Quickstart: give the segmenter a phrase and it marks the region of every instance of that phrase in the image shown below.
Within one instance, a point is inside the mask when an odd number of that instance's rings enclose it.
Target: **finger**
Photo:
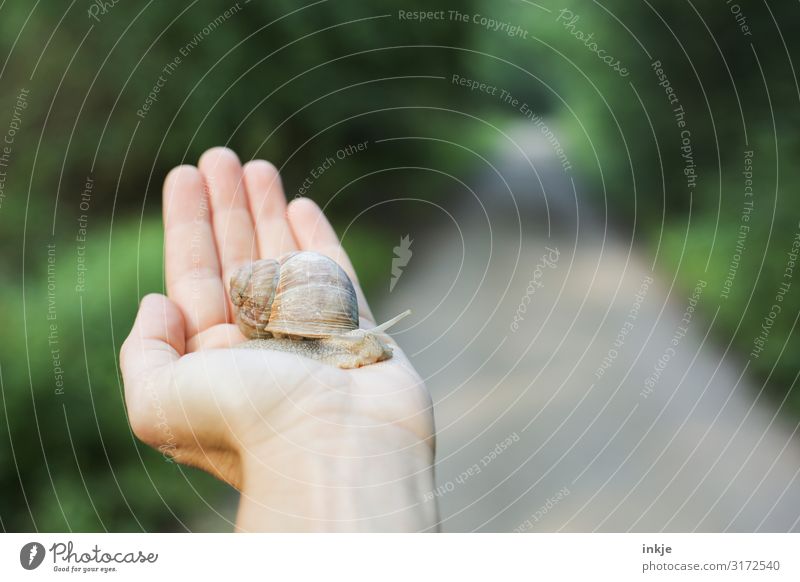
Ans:
[[[201,156],[198,165],[209,193],[211,211],[212,225],[222,272],[222,280],[226,290],[231,275],[236,268],[258,258],[254,229],[243,181],[242,168],[238,158],[234,152],[226,148],[217,147],[209,150]],[[232,304],[227,312],[232,315]],[[227,321],[233,321],[231,316]]]
[[[204,190],[201,174],[196,168],[187,165],[174,168],[165,179],[163,193],[163,209],[165,228],[165,268],[168,295],[181,310],[184,318],[187,338],[209,327],[226,321],[225,297],[209,211],[207,194]]]
[[[213,349],[229,349],[247,340],[247,339],[236,324],[224,324],[203,331],[187,341],[186,348],[186,352],[192,352]]]
[[[135,322],[130,334],[121,347],[120,364],[124,382],[126,403],[132,427],[137,436],[146,442],[157,441],[159,436],[152,433],[155,425],[152,421],[152,400],[160,383],[153,380],[184,354],[185,348],[184,318],[180,308],[173,302],[163,295],[151,294],[142,299]]]
[[[132,377],[143,371],[158,368],[176,360],[185,353],[184,318],[179,308],[165,296],[158,294],[149,294],[142,299],[133,328],[121,349],[121,369],[125,377]]]
[[[276,258],[288,252],[297,250],[297,246],[286,217],[287,203],[282,183],[277,169],[271,164],[263,160],[254,160],[245,164],[243,171],[245,186],[251,214],[254,222],[260,258]]]
[[[361,289],[353,266],[346,252],[340,243],[338,237],[322,211],[313,201],[307,198],[298,198],[289,203],[287,215],[290,226],[300,249],[318,252],[335,260],[345,271],[353,282],[358,298],[360,316],[375,321]]]
[[[337,261],[356,284],[357,276],[350,260],[340,243],[338,237],[322,211],[316,203],[307,198],[297,198],[289,204],[287,215],[291,227],[299,246],[303,250],[309,250],[319,252],[328,256]]]
[[[231,467],[230,456],[214,447],[208,451],[202,449],[194,424],[187,422],[186,414],[187,400],[175,394],[180,358],[185,352],[184,320],[180,308],[163,295],[152,294],[143,298],[132,331],[121,348],[121,365],[124,381],[127,412],[133,433],[142,441],[181,463],[198,467],[232,484],[237,482],[236,468]],[[220,442],[220,438],[211,438],[214,443]],[[219,429],[219,422],[211,427]],[[202,423],[195,423],[202,430]]]

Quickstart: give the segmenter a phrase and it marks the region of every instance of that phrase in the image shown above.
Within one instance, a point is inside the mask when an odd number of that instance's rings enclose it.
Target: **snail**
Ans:
[[[359,329],[359,316],[356,292],[350,278],[335,261],[319,253],[304,251],[289,253],[278,259],[262,259],[242,266],[233,273],[230,280],[230,294],[238,326],[248,340],[236,347],[255,349],[268,349],[297,354],[342,368],[356,368],[392,358],[392,349],[381,337],[381,333],[409,314],[409,310],[371,330]]]

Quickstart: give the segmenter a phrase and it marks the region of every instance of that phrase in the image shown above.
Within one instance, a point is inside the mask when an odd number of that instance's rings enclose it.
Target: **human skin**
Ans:
[[[260,159],[241,165],[234,151],[215,147],[201,156],[197,167],[185,165],[174,168],[166,178],[163,191],[166,295],[152,294],[143,298],[133,327],[120,352],[129,420],[135,436],[181,463],[203,469],[241,492],[236,531],[434,531],[438,520],[435,500],[426,500],[433,488],[434,429],[431,402],[425,385],[399,347],[395,343],[391,360],[351,370],[343,370],[289,353],[233,348],[245,340],[234,322],[227,282],[238,265],[261,258],[274,258],[294,250],[317,251],[336,260],[354,281],[363,329],[375,324],[352,266],[335,233],[317,204],[302,197],[288,204],[276,168]]]

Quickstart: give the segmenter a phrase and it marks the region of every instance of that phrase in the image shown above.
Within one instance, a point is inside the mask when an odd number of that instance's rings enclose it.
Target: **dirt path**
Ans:
[[[567,175],[551,160],[538,164],[548,202],[528,169],[501,159],[497,166],[501,179],[489,169],[477,200],[467,193],[450,220],[443,212],[435,229],[412,234],[412,257],[392,293],[381,303],[379,313],[390,314],[411,306],[415,317],[395,335],[423,374],[433,394],[438,429],[437,492],[444,531],[630,531],[783,531],[800,529],[800,452],[794,431],[759,394],[760,387],[742,373],[743,359],[706,339],[711,319],[691,310],[693,293],[701,307],[718,291],[710,284],[692,289],[672,288],[671,276],[650,272],[651,264],[624,240],[607,236],[596,212],[586,206]],[[524,148],[542,158],[543,146],[535,137],[523,136]],[[515,207],[502,179],[514,193]]]

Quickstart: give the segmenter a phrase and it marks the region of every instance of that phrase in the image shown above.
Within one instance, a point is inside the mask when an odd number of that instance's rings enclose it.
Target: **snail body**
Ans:
[[[392,355],[392,348],[385,343],[375,334],[362,330],[357,330],[364,332],[362,337],[349,337],[345,336],[337,337],[302,340],[283,338],[255,338],[240,345],[244,348],[272,350],[295,354],[311,358],[323,363],[346,369],[359,367],[389,359]]]
[[[239,328],[249,340],[237,347],[249,349],[268,349],[300,355],[342,368],[355,368],[389,359],[392,355],[392,349],[381,337],[383,331],[410,313],[406,312],[371,330],[359,329],[358,303],[354,287],[348,276],[335,261],[318,253],[304,251],[286,254],[278,260],[264,259],[240,267],[231,277],[230,294]]]

